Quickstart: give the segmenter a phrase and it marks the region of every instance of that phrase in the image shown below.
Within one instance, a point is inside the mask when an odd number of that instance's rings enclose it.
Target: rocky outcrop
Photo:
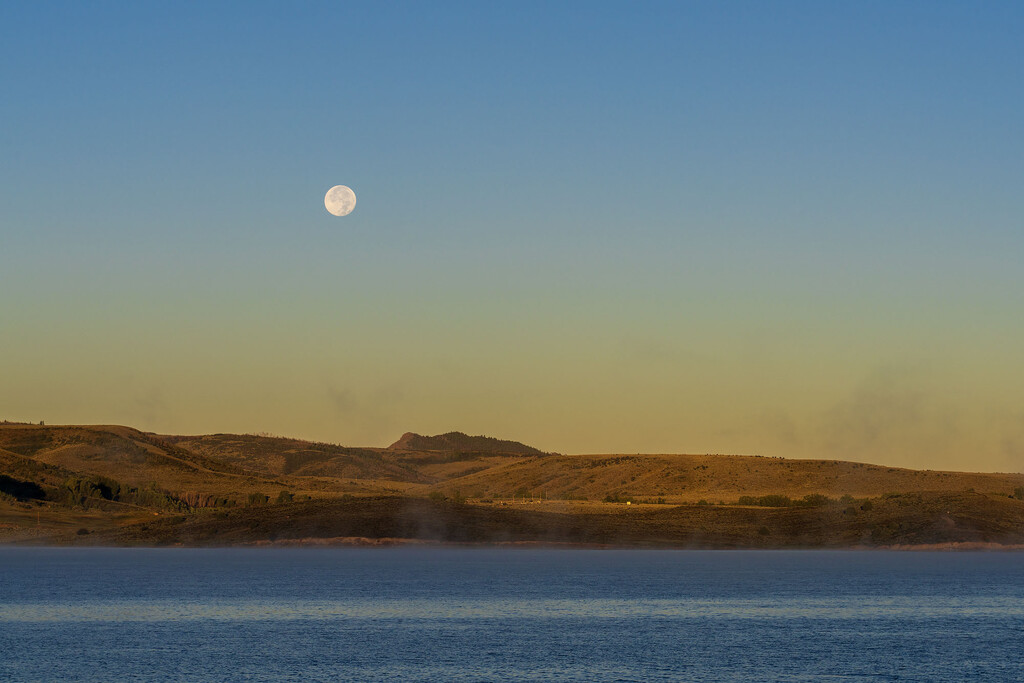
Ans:
[[[516,441],[502,440],[485,436],[470,436],[460,432],[450,432],[445,434],[433,436],[425,436],[409,432],[404,434],[400,439],[387,448],[391,450],[404,451],[429,451],[462,452],[525,455],[544,455],[544,452]]]

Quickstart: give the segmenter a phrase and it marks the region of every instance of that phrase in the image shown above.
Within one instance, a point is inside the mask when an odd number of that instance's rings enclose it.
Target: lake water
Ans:
[[[901,681],[1024,680],[1024,553],[915,553],[796,551],[641,551],[434,548],[344,549],[0,549],[0,680],[315,681],[319,680],[486,681],[564,680],[569,681]]]

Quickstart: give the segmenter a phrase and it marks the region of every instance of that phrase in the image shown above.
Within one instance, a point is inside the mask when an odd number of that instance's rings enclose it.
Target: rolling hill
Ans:
[[[356,448],[278,437],[250,435],[215,434],[200,436],[159,436],[162,440],[203,456],[247,470],[273,476],[288,475],[299,477],[326,477],[420,483],[434,481],[430,477],[383,455],[383,449]]]
[[[740,496],[785,495],[795,499],[814,493],[830,496],[850,495],[855,497],[876,496],[892,492],[975,490],[981,492],[1008,493],[1024,485],[1024,474],[969,473],[903,469],[855,462],[827,460],[799,460],[750,456],[712,455],[556,455],[505,462],[446,482],[444,490],[459,488],[465,496],[496,498],[509,497],[515,494],[554,499],[577,499],[600,500],[608,496],[623,498],[663,498],[668,502],[733,502]]]
[[[63,543],[70,528],[89,538],[73,542],[201,543],[268,542],[277,539],[301,540],[299,533],[318,539],[350,535],[377,539],[406,534],[419,540],[698,545],[702,547],[782,547],[834,545],[969,542],[1019,543],[1024,475],[915,470],[832,460],[801,460],[729,455],[550,455],[521,443],[453,432],[432,437],[408,433],[387,448],[351,447],[270,436],[219,434],[196,436],[157,435],[122,426],[56,426],[0,424],[0,539],[50,538]],[[426,523],[433,514],[446,519],[440,531]],[[409,515],[423,515],[421,527],[410,527]]]
[[[62,467],[68,470],[114,478],[133,483],[143,483],[169,477],[203,481],[220,476],[239,476],[247,473],[231,465],[173,445],[134,429],[121,426],[42,426],[0,425],[0,448],[30,458],[38,462]]]

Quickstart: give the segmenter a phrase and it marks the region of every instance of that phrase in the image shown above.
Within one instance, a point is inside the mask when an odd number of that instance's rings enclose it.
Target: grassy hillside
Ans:
[[[13,480],[33,483],[43,490],[55,490],[70,478],[76,475],[75,473],[62,467],[37,461],[30,457],[0,449],[0,476],[6,476]]]
[[[421,437],[408,433],[397,443],[408,444],[422,440],[426,445],[447,447],[433,450],[410,450],[394,444],[388,448],[357,448],[271,436],[222,434],[197,436],[181,436],[161,435],[161,440],[262,475],[357,480],[367,489],[374,489],[374,483],[393,489],[396,484],[432,484],[522,459],[522,455],[515,452],[493,452],[489,450],[446,450],[450,446],[488,446],[480,441],[487,437],[466,437],[466,441],[441,437]],[[515,451],[517,446],[535,453],[540,452],[513,442],[492,440],[494,449],[507,447]]]
[[[602,500],[609,495],[621,498],[663,498],[668,502],[734,502],[739,496],[780,494],[795,498],[817,493],[835,497],[846,495],[857,497],[876,496],[891,492],[934,491],[974,491],[1007,494],[1024,485],[1024,475],[925,471],[832,460],[794,460],[751,456],[705,455],[561,455],[532,458],[508,462],[446,482],[444,490],[459,489],[463,495],[496,498],[510,497],[516,492],[552,499],[577,499]]]
[[[239,476],[247,473],[230,465],[175,446],[134,429],[120,426],[42,426],[0,425],[0,448],[32,459],[38,462],[59,466],[73,471],[112,477],[132,483],[143,483],[167,478],[203,481],[220,476]]]
[[[381,449],[356,448],[277,437],[250,435],[215,434],[200,436],[162,436],[158,438],[195,453],[251,471],[267,475],[285,475],[425,483],[433,480],[414,468],[392,459],[385,459]]]
[[[0,539],[61,538],[61,542],[118,543],[246,543],[355,536],[454,541],[512,541],[725,547],[784,547],[974,542],[1019,543],[1024,475],[920,471],[850,462],[716,455],[541,455],[494,451],[513,443],[454,433],[440,437],[403,436],[400,448],[355,448],[276,437],[248,435],[159,436],[120,426],[55,426],[0,424]],[[494,449],[462,451],[450,448],[483,445]],[[410,451],[416,444],[446,448]]]
[[[294,482],[253,472],[181,447],[131,428],[119,426],[62,426],[0,425],[0,449],[21,458],[0,460],[0,475],[9,467],[34,468],[46,482],[54,484],[69,477],[100,477],[141,489],[159,489],[199,501],[212,497],[243,499],[251,492],[261,491],[271,493],[294,486]],[[320,482],[310,481],[314,488],[325,488]],[[44,465],[54,469],[44,477]]]

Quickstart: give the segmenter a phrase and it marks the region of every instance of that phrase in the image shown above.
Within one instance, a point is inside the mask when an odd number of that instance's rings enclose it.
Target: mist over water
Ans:
[[[623,551],[399,548],[395,549],[2,549],[0,555],[0,678],[6,680],[394,680],[749,680],[1018,680],[1024,675],[1018,652],[1024,624],[1024,555],[1017,553],[914,553],[791,551]]]

